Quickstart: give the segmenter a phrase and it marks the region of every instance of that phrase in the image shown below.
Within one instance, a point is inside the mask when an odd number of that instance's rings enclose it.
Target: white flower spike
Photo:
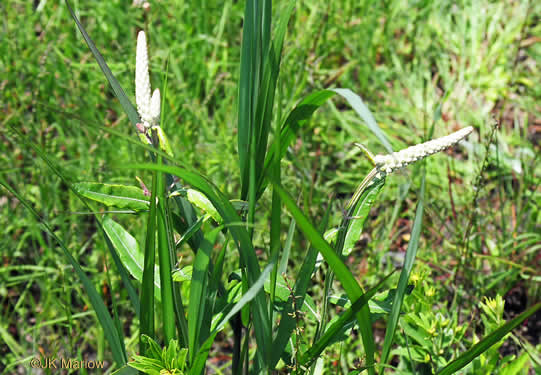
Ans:
[[[136,59],[135,86],[135,92],[137,108],[139,114],[142,122],[145,127],[148,128],[152,126],[151,97],[151,91],[148,66],[149,64],[145,31],[139,31],[137,42]]]
[[[150,120],[151,126],[156,126],[158,125],[160,120],[161,108],[160,109],[161,104],[160,91],[159,89],[155,89],[152,96],[150,104]]]
[[[449,135],[420,144],[415,145],[394,153],[386,155],[375,155],[374,160],[378,172],[385,174],[389,174],[396,170],[415,162],[435,153],[443,150],[454,145],[463,139],[473,131],[473,127],[469,126]]]

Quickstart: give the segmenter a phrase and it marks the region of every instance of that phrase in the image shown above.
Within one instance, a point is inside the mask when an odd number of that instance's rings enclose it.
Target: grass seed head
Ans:
[[[159,89],[155,89],[152,96],[150,104],[150,115],[151,119],[150,120],[151,126],[156,126],[159,124],[161,111],[160,113],[160,109],[161,101],[160,95],[160,91]]]
[[[146,36],[144,31],[139,31],[137,42],[136,59],[135,86],[135,92],[137,108],[138,112],[145,127],[150,127],[152,122],[151,101],[151,90],[148,65],[149,66]]]
[[[389,174],[396,170],[404,167],[410,164],[454,145],[463,139],[473,131],[473,127],[470,126],[462,129],[449,135],[419,144],[407,148],[391,154],[383,155],[377,155],[374,157],[374,161],[378,170],[383,173]]]

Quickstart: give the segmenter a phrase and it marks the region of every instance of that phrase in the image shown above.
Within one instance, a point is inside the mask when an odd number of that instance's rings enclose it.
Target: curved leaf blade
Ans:
[[[26,200],[16,191],[0,176],[0,184],[17,198],[34,217],[40,224],[43,229],[55,240],[74,269],[82,284],[89,298],[91,304],[104,331],[104,335],[111,348],[114,361],[120,366],[127,364],[127,356],[124,347],[123,338],[117,329],[113,320],[106,306],[91,280],[83,270],[75,258],[71,254],[65,245],[63,241],[58,238],[54,232]]]
[[[393,340],[395,331],[397,326],[403,301],[406,294],[410,274],[413,267],[418,247],[422,227],[422,223],[424,208],[425,180],[425,171],[423,170],[422,180],[416,212],[410,240],[406,253],[396,292],[394,298],[384,340],[381,360],[381,364],[385,364],[388,358]],[[383,374],[384,368],[383,366],[381,372]]]
[[[135,108],[127,96],[105,61],[103,57],[90,37],[76,16],[68,1],[66,0],[66,4],[70,13],[82,35],[108,81],[113,89],[115,95],[119,101],[137,133],[137,129],[135,126],[140,120],[139,116]]]
[[[142,281],[144,266],[144,255],[141,250],[138,243],[134,237],[119,224],[109,217],[105,217],[103,221],[103,226],[106,233],[110,239],[119,257],[123,264],[129,272],[136,280],[140,282]],[[159,272],[159,268],[156,264],[154,267],[154,293],[156,298],[160,301],[160,281],[158,276]]]
[[[76,191],[82,196],[88,199],[101,203],[108,207],[113,207],[132,210],[137,212],[140,211],[145,211],[149,209],[149,197],[145,195],[143,189],[133,186],[92,182],[80,182],[73,185]]]
[[[541,301],[525,311],[520,315],[504,324],[472,347],[457,358],[448,364],[442,369],[437,372],[437,375],[448,375],[453,374],[463,368],[477,357],[479,356],[499,341],[506,335],[541,308]]]
[[[331,269],[333,270],[345,291],[351,301],[357,301],[363,294],[362,290],[349,269],[345,264],[340,257],[311,223],[301,210],[297,207],[294,201],[288,193],[279,185],[272,181],[274,187],[280,196],[284,204],[296,221],[299,227],[306,237],[311,243],[323,256]],[[374,361],[375,344],[371,326],[370,313],[366,305],[356,315],[362,335],[363,342],[370,373],[374,373],[373,367]]]

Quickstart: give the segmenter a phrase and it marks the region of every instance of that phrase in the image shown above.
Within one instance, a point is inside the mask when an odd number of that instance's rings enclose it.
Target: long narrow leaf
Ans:
[[[351,272],[329,244],[325,240],[321,234],[315,229],[308,219],[296,205],[294,201],[282,187],[273,183],[273,186],[281,196],[283,202],[296,221],[298,226],[302,230],[306,237],[312,244],[323,256],[330,267],[333,270],[345,291],[351,301],[356,301],[363,293],[360,287]],[[373,373],[374,356],[375,346],[371,326],[371,322],[365,308],[356,314],[361,331],[370,373]]]
[[[124,349],[123,338],[119,333],[108,310],[99,294],[96,290],[92,282],[84,272],[79,264],[69,251],[62,241],[26,200],[9,185],[4,180],[0,175],[0,184],[21,202],[41,225],[41,226],[58,244],[66,257],[74,269],[77,275],[81,281],[84,289],[88,296],[91,304],[104,331],[105,337],[111,348],[113,357],[118,366],[122,366],[127,363],[127,356]]]
[[[392,147],[387,138],[381,129],[377,124],[371,112],[368,108],[363,101],[360,96],[348,89],[337,88],[332,90],[346,99],[351,106],[366,124],[369,129],[373,132],[380,142],[386,149],[388,153],[392,153],[393,151]]]
[[[211,262],[210,258],[213,246],[220,228],[216,228],[204,239],[193,263],[193,268],[190,289],[190,300],[188,308],[189,352],[190,362],[193,362],[200,346],[200,337],[202,336],[204,341],[206,336],[201,330],[207,306],[209,277],[209,269]]]
[[[463,368],[473,360],[490,348],[490,347],[498,342],[506,335],[541,308],[541,301],[525,311],[521,314],[513,319],[507,322],[462,354],[456,359],[451,362],[442,369],[437,372],[437,375],[448,375],[453,374]]]
[[[419,243],[420,234],[421,234],[424,205],[425,183],[425,173],[423,168],[421,188],[418,198],[418,202],[410,241],[406,253],[403,267],[400,276],[396,292],[394,298],[391,312],[386,330],[381,359],[381,364],[384,365],[388,358],[393,340],[395,331],[397,326],[404,297],[405,297],[410,274],[413,267]],[[383,366],[380,371],[383,375],[384,368]]]
[[[245,8],[243,24],[243,35],[241,47],[241,56],[239,86],[238,117],[238,147],[241,183],[242,188],[241,199],[245,200],[248,192],[250,151],[249,150],[254,131],[255,107],[254,100],[257,89],[255,85],[260,81],[256,71],[257,67],[257,44],[259,32],[257,25],[256,2],[250,1],[245,2]]]
[[[156,194],[158,198],[157,207],[157,227],[158,255],[160,271],[161,292],[162,300],[162,309],[163,329],[166,343],[176,338],[176,330],[173,295],[172,268],[170,253],[173,250],[169,247],[170,243],[168,230],[166,222],[167,218],[166,203],[166,193],[163,174],[158,170],[157,177],[157,181]],[[162,158],[158,155],[158,165],[162,165]]]
[[[108,184],[92,182],[80,182],[74,184],[74,188],[84,197],[103,204],[108,207],[114,207],[122,209],[126,209],[136,211],[148,211],[149,203],[148,197],[144,193],[142,189],[134,186],[121,185],[115,184]]]
[[[305,366],[309,365],[312,361],[316,360],[322,352],[332,341],[336,335],[338,335],[344,326],[354,320],[354,316],[362,307],[366,305],[371,298],[375,295],[384,283],[393,273],[390,273],[374,287],[369,290],[361,297],[356,301],[328,328],[320,339],[305,353],[301,356],[301,365]]]
[[[282,50],[288,23],[293,11],[295,5],[295,1],[290,0],[285,10],[281,12],[277,27],[275,31],[275,38],[267,48],[264,63],[262,81],[257,103],[256,122],[259,126],[259,132],[256,145],[256,179],[259,180],[263,171],[263,167],[265,159],[269,132],[273,114],[273,110],[276,87],[280,69]],[[278,137],[275,137],[275,143]]]
[[[232,204],[222,192],[213,184],[205,178],[197,173],[185,170],[174,166],[153,164],[138,164],[119,166],[119,168],[128,169],[155,170],[178,176],[187,183],[204,194],[218,211],[224,220],[225,225],[231,233],[239,250],[240,255],[246,267],[249,284],[251,286],[259,279],[260,271],[258,260],[246,229]],[[253,308],[255,333],[257,345],[263,352],[267,352],[269,346],[271,341],[270,334],[270,323],[268,319],[268,313],[267,304],[264,291],[255,297]]]
[[[113,89],[115,95],[119,101],[133,126],[136,131],[138,130],[135,126],[140,120],[139,115],[115,77],[106,63],[103,57],[86,31],[76,16],[68,1],[66,0],[66,4],[70,13],[81,33],[91,51],[108,81]]]
[[[115,250],[110,239],[103,228],[100,216],[93,210],[75,188],[73,183],[68,179],[53,160],[37,145],[21,133],[19,129],[9,125],[11,130],[16,134],[21,141],[36,152],[39,156],[47,165],[69,188],[95,216],[98,226],[117,269],[120,275],[136,314],[139,315],[140,311],[140,303],[135,289],[129,277],[128,272],[125,268]]]
[[[103,221],[103,226],[106,233],[110,239],[115,249],[118,253],[120,259],[125,267],[136,280],[142,281],[144,269],[144,256],[135,238],[119,224],[109,217],[105,217]],[[154,277],[154,282],[153,289],[157,295],[155,296],[159,298],[160,283],[159,278]],[[158,268],[156,265],[154,268]]]
[[[145,355],[147,347],[146,341],[143,339],[143,335],[153,338],[155,337],[155,326],[154,319],[155,313],[154,309],[155,283],[156,271],[155,273],[156,229],[157,220],[156,209],[157,172],[152,172],[152,183],[149,214],[147,219],[147,223],[145,241],[145,250],[143,262],[143,270],[141,284],[141,317],[140,334],[139,338],[140,344],[141,354]]]
[[[216,336],[233,316],[239,312],[245,305],[261,294],[263,287],[271,272],[274,265],[271,263],[264,269],[259,277],[251,287],[245,292],[241,298],[225,316],[217,325],[207,340],[203,344],[200,349],[191,368],[190,375],[199,375],[203,369],[210,350]]]

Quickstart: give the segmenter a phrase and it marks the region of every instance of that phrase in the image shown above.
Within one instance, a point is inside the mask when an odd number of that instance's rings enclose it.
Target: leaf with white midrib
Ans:
[[[114,246],[114,247],[123,263],[126,268],[137,281],[141,282],[143,273],[143,255],[136,240],[119,224],[109,217],[105,217],[103,221],[103,227]],[[159,271],[159,267],[155,265],[155,277],[154,281],[155,291],[155,296],[159,301],[161,296],[159,292],[160,288]]]

